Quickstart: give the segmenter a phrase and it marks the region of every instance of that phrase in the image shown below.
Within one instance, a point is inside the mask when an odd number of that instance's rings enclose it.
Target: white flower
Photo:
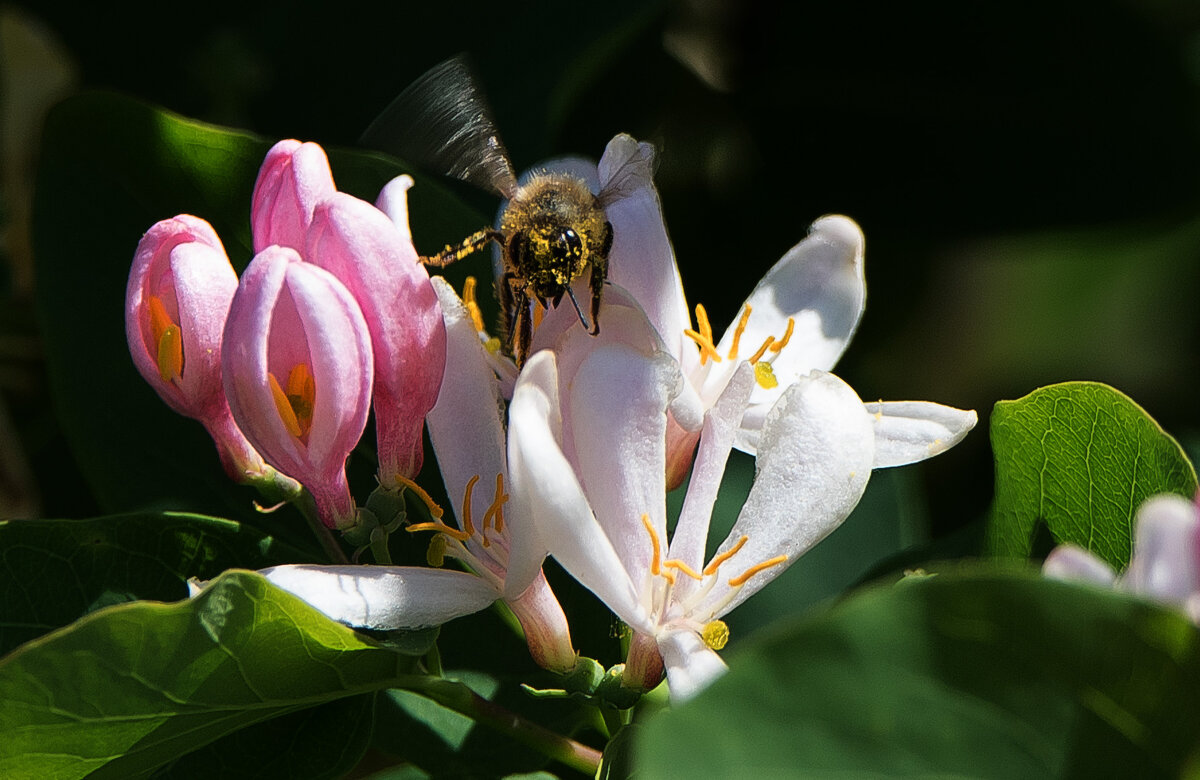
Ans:
[[[1060,545],[1044,561],[1043,574],[1054,579],[1083,581],[1116,588],[1181,608],[1193,622],[1200,624],[1200,517],[1196,504],[1175,494],[1161,494],[1148,499],[1138,508],[1131,560],[1125,572],[1118,576],[1108,564],[1090,552],[1074,545]]]

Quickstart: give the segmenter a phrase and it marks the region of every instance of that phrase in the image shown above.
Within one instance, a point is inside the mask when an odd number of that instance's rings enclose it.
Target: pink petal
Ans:
[[[251,219],[255,253],[259,252],[272,245],[286,246],[299,251],[304,251],[306,233],[316,206],[336,191],[326,155],[321,147],[314,143],[301,143],[295,140],[283,140],[274,145],[268,152],[260,169],[252,197]]]

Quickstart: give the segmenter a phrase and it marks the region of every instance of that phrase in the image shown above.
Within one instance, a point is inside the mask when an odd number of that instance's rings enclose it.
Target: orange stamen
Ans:
[[[692,339],[701,349],[701,363],[703,366],[710,357],[715,362],[721,362],[721,357],[717,351],[710,338],[706,338],[703,334],[689,328],[684,330],[684,335]]]
[[[147,301],[150,317],[151,332],[155,342],[160,341],[163,333],[167,328],[175,324],[166,311],[165,306],[162,301],[158,296],[150,296]]]
[[[438,519],[443,516],[444,511],[429,495],[429,494],[414,481],[400,474],[396,474],[394,479],[408,490],[413,492],[416,497],[426,505],[432,517]]]
[[[643,514],[641,518],[643,525],[650,536],[652,547],[652,558],[650,572],[654,575],[659,575],[661,571],[660,562],[661,550],[660,543],[654,528],[649,519],[648,514]]]
[[[716,556],[703,571],[703,575],[710,576],[716,572],[719,566],[739,552],[742,547],[748,542],[748,536],[743,535],[739,540],[732,548]]]
[[[732,587],[739,587],[756,574],[766,569],[779,565],[787,560],[787,555],[779,555],[749,568],[741,575],[730,580],[728,584]]]
[[[689,577],[696,580],[701,580],[702,576],[681,560],[677,559],[672,559],[663,562],[661,567],[673,569],[680,571]]]
[[[494,500],[485,513],[483,520],[483,527],[487,527],[490,518],[493,527],[498,533],[503,531],[504,524],[503,507],[509,498],[508,494],[504,493],[503,484],[503,475],[498,473],[496,480],[496,492]]]
[[[302,434],[301,426],[291,402],[280,386],[274,374],[268,372],[268,378],[272,396],[281,419],[285,427],[292,436],[300,438]]]
[[[462,513],[462,524],[463,530],[469,536],[474,535],[475,531],[472,521],[471,514],[472,493],[475,485],[478,481],[480,477],[476,473],[468,482],[465,488]]]
[[[169,382],[181,377],[183,366],[183,347],[180,327],[172,324],[165,329],[158,341],[157,363],[160,377],[164,382]]]
[[[729,360],[737,360],[738,352],[741,337],[748,323],[752,308],[749,304],[746,304],[734,332],[732,343],[728,356]]]
[[[532,322],[532,329],[537,330],[540,326],[545,314],[546,310],[536,299],[533,303]]]
[[[781,339],[772,344],[770,348],[773,352],[777,353],[781,351],[791,339],[794,330],[795,322],[794,317],[789,317],[787,323],[785,332]]]
[[[476,299],[476,294],[477,280],[472,276],[468,276],[464,282],[463,295],[463,301],[466,308],[476,330],[481,332],[486,330],[483,320],[481,311]]]
[[[438,532],[462,542],[470,538],[470,535],[464,531],[451,527],[439,522],[434,521],[415,524],[410,525],[406,527],[407,532],[430,531]]]
[[[762,357],[775,340],[769,335],[760,347],[748,361],[752,364],[757,363]]]

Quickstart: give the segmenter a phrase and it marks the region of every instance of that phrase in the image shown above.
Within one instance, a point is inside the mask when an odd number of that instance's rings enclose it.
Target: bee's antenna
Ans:
[[[581,323],[586,330],[591,331],[592,327],[587,318],[583,312],[576,299],[570,285],[568,284],[565,289],[565,290],[573,305],[580,319]]]

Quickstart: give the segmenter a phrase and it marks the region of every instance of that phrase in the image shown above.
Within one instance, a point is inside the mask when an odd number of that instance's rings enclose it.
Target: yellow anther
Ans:
[[[663,562],[661,566],[665,569],[668,568],[677,570],[691,578],[697,580],[701,580],[703,576],[679,559],[671,559]]]
[[[756,574],[765,570],[784,563],[787,559],[787,555],[780,555],[762,562],[751,567],[742,574],[728,581],[729,586],[734,587],[739,587]]]
[[[426,505],[431,516],[436,519],[441,518],[445,512],[429,495],[429,494],[414,481],[400,474],[395,474],[395,480],[416,496],[421,501]]]
[[[161,340],[162,333],[169,327],[176,324],[167,312],[165,306],[162,301],[158,296],[148,296],[147,305],[149,310],[150,318],[151,333],[155,342]]]
[[[483,520],[482,525],[485,529],[490,521],[492,526],[498,533],[503,531],[504,525],[503,507],[509,498],[509,495],[504,492],[503,483],[503,475],[498,473],[496,479],[496,490],[495,497],[492,503],[486,511]]]
[[[486,350],[492,354],[497,354],[501,347],[501,340],[497,337],[490,337],[484,344]]]
[[[776,353],[780,352],[790,340],[794,331],[795,321],[793,317],[789,317],[784,335],[777,341],[771,345],[770,350]]]
[[[464,543],[471,535],[463,531],[444,524],[439,521],[434,521],[414,524],[407,526],[405,530],[411,532],[432,531],[446,535],[459,541]]]
[[[774,374],[771,364],[766,361],[759,361],[754,364],[755,379],[758,385],[765,389],[771,389],[778,386],[778,381]]]
[[[284,392],[273,373],[267,373],[272,396],[281,419],[285,427],[292,436],[300,438],[302,434],[301,427],[295,411],[288,396]]]
[[[707,314],[706,310],[702,304],[697,304],[695,309],[697,320],[697,324],[699,331],[708,341],[712,341],[713,332]]]
[[[703,575],[710,576],[716,572],[720,565],[738,553],[743,546],[748,542],[748,536],[743,535],[733,547],[725,552],[718,555],[713,559],[703,571]]]
[[[165,382],[170,382],[181,377],[183,366],[183,349],[181,331],[179,327],[172,324],[165,329],[157,343],[157,362],[160,378]]]
[[[701,363],[703,366],[710,357],[715,362],[721,362],[721,358],[710,338],[706,338],[703,334],[689,328],[684,331],[684,335],[692,339],[701,349]]]
[[[673,586],[676,582],[676,576],[674,572],[666,569],[662,569],[659,573],[669,584]]]
[[[463,293],[463,303],[466,308],[476,330],[481,332],[486,330],[481,311],[476,299],[476,294],[477,280],[472,276],[468,276],[464,282]]]
[[[774,337],[768,336],[759,348],[747,361],[753,364],[761,360],[766,351],[774,343]]]
[[[728,627],[722,620],[714,620],[705,625],[701,633],[701,637],[706,646],[715,651],[718,651],[724,648],[728,641],[730,634]]]
[[[466,485],[464,493],[464,497],[462,505],[462,527],[468,536],[474,535],[475,531],[472,520],[471,513],[472,496],[473,488],[480,478],[478,474],[471,477]]]
[[[426,560],[428,565],[439,569],[444,564],[446,545],[445,537],[439,534],[431,538],[426,553]]]
[[[746,304],[734,332],[731,348],[728,354],[729,360],[737,360],[738,352],[741,337],[748,323],[752,308],[749,304]]]
[[[652,558],[650,572],[654,575],[659,575],[661,571],[660,561],[661,551],[660,543],[655,530],[649,519],[648,514],[643,514],[641,518],[643,525],[650,537],[652,546]]]

